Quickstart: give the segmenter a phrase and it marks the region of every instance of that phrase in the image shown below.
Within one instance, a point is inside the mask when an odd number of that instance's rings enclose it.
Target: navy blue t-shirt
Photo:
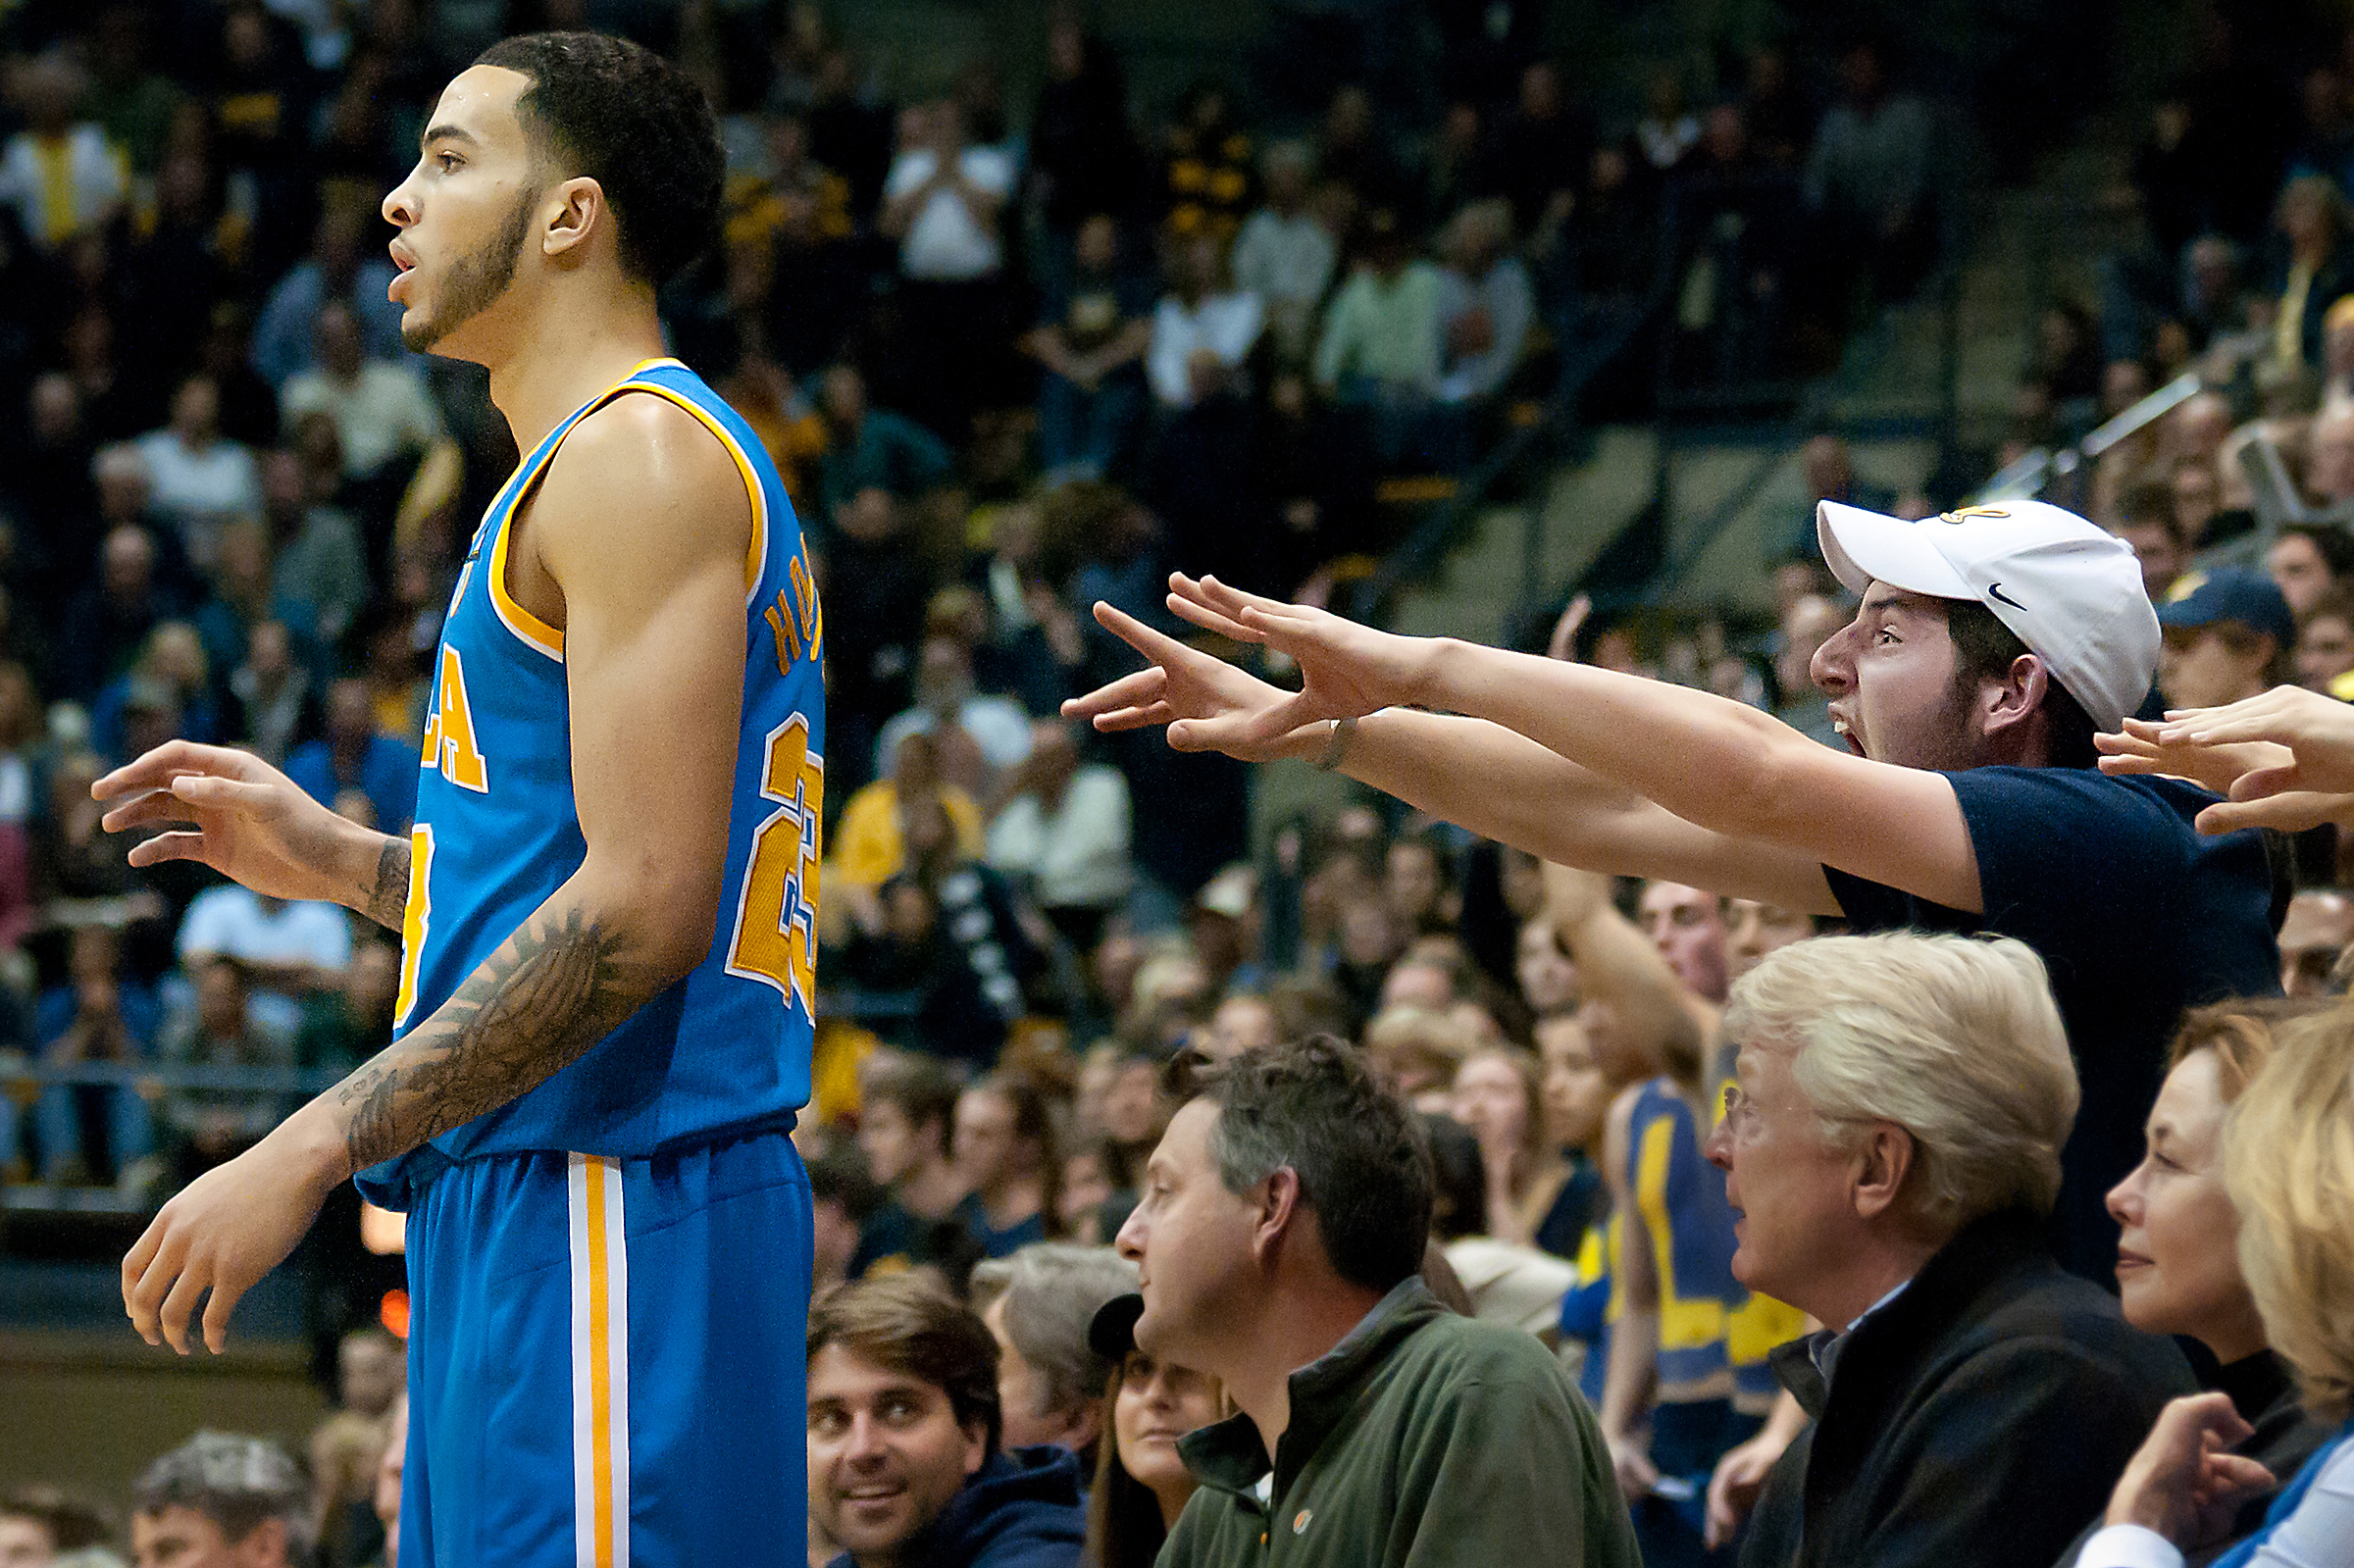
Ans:
[[[1985,913],[1971,915],[1825,867],[1833,893],[1858,933],[1902,929],[1993,934],[2021,939],[2043,958],[2077,1065],[2082,1102],[2063,1157],[2064,1183],[2052,1230],[2060,1261],[2073,1271],[2105,1282],[2114,1277],[2118,1229],[2106,1213],[2104,1197],[2141,1159],[2143,1126],[2164,1075],[2166,1050],[2184,1008],[2230,997],[2279,995],[2272,866],[2261,835],[2253,831],[2203,838],[2191,823],[2217,796],[2181,781],[2063,768],[1986,767],[1949,774],[1974,846]]]

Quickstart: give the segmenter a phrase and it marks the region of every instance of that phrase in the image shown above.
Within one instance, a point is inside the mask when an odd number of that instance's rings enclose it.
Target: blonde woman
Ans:
[[[2295,1369],[2307,1409],[2336,1433],[2280,1491],[2263,1524],[2217,1560],[2222,1568],[2341,1568],[2354,1564],[2354,1006],[2282,1028],[2279,1047],[2234,1107],[2224,1137],[2224,1179],[2239,1220],[2239,1263],[2272,1348]],[[2225,1447],[2252,1434],[2226,1392],[2211,1392],[2171,1402],[2114,1491],[2104,1528],[2078,1555],[2078,1568],[2173,1568],[2229,1537],[2239,1505],[2276,1479],[2262,1464]]]

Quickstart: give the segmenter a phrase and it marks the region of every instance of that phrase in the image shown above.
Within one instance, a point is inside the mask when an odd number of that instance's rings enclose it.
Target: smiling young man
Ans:
[[[1076,1568],[1085,1536],[1080,1464],[1068,1451],[1048,1446],[1003,1450],[998,1345],[984,1321],[921,1276],[899,1275],[844,1287],[821,1299],[809,1316],[807,1334],[807,1457],[811,1513],[828,1540],[844,1549],[835,1568]],[[774,1543],[756,1561],[783,1561],[789,1543]]]
[[[1703,691],[1450,639],[1400,637],[1203,581],[1173,577],[1170,606],[1199,625],[1288,653],[1305,674],[1303,690],[1287,693],[1100,604],[1097,617],[1154,663],[1065,707],[1107,731],[1166,723],[1173,747],[1314,759],[1470,830],[1568,866],[1673,881],[1800,913],[1842,917],[1859,933],[1909,926],[2016,936],[2045,958],[2086,1087],[2054,1231],[2065,1263],[2097,1278],[2112,1268],[2116,1233],[2102,1196],[2138,1159],[2137,1130],[2154,1094],[2165,1040],[2185,1004],[2276,988],[2273,869],[2256,835],[2201,840],[2190,819],[2214,798],[2179,781],[2107,778],[2094,769],[2093,732],[2116,730],[2149,691],[2161,638],[2131,549],[2079,518],[2038,501],[1908,522],[1823,502],[1817,529],[1826,561],[1862,601],[1855,622],[1825,641],[1812,668],[1850,745],[1834,752],[1767,715]]]
[[[803,1536],[802,1450],[792,1428],[804,1367],[789,1353],[807,1310],[813,1231],[808,1182],[788,1135],[809,1086],[823,709],[818,612],[790,501],[756,436],[691,371],[663,357],[655,290],[715,237],[724,160],[709,107],[690,79],[640,47],[590,33],[542,33],[503,40],[448,84],[424,133],[420,163],[384,202],[409,346],[481,364],[525,459],[490,505],[458,579],[435,659],[413,832],[391,838],[343,822],[249,754],[173,742],[98,782],[110,829],[179,825],[133,847],[133,863],[197,859],[267,896],[339,901],[404,933],[393,1044],[166,1206],[124,1261],[124,1302],[141,1335],[184,1352],[200,1297],[205,1342],[219,1351],[236,1299],[294,1247],[333,1185],[356,1176],[376,1203],[408,1212],[411,1417],[398,1555],[404,1568],[472,1563],[618,1565],[763,1561]]]

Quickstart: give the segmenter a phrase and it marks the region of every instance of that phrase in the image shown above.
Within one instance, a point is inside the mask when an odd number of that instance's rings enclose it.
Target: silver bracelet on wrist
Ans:
[[[1320,771],[1330,772],[1337,769],[1357,727],[1358,719],[1353,716],[1335,721],[1322,753],[1313,765]]]

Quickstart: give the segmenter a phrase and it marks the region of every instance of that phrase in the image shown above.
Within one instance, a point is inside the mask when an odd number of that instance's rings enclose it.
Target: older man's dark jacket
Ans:
[[[2124,1322],[2115,1298],[2053,1262],[2039,1217],[2014,1210],[1975,1221],[1937,1253],[1896,1297],[1859,1322],[1836,1349],[1827,1384],[1815,1359],[1824,1336],[1780,1346],[1772,1355],[1776,1374],[1815,1420],[1770,1475],[1741,1555],[1742,1568],[1936,1568],[2051,1562],[2101,1505],[2167,1399],[2195,1390],[2189,1366],[2172,1342],[2142,1335]]]

